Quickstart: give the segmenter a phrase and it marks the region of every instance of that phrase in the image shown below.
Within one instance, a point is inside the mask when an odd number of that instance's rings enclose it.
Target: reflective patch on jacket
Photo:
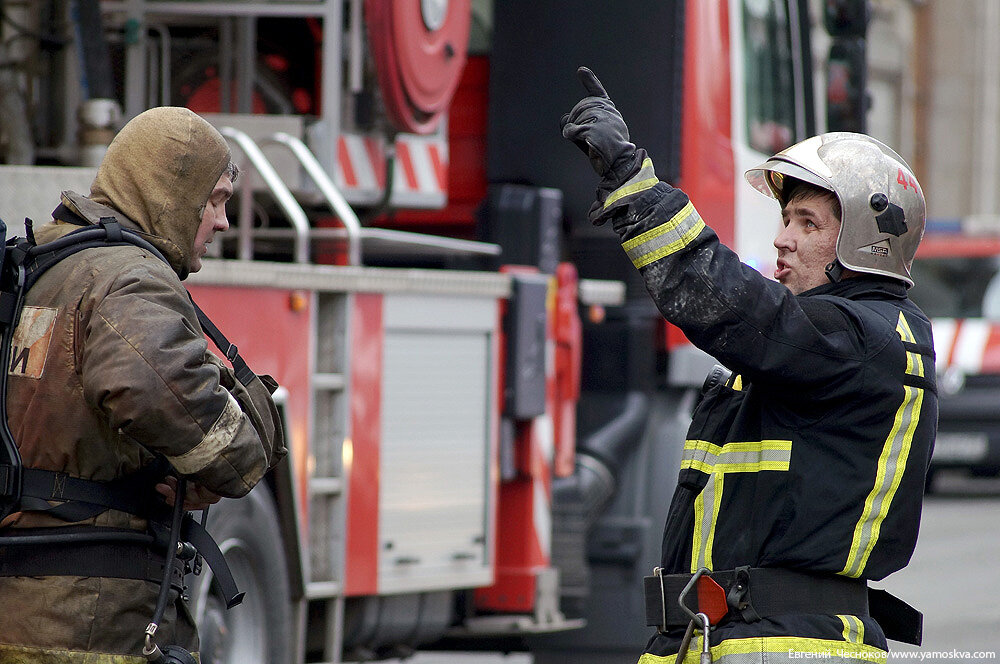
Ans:
[[[41,378],[46,360],[54,326],[58,313],[58,308],[25,306],[22,311],[20,320],[13,336],[11,354],[11,361],[7,374],[14,376],[22,376],[37,379]]]

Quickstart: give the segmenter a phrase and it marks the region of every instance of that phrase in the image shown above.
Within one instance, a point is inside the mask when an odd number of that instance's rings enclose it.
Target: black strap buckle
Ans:
[[[121,242],[123,239],[123,233],[121,225],[115,217],[100,217],[100,226],[105,229],[106,237],[108,241],[114,243]]]
[[[727,603],[731,609],[738,611],[744,621],[748,623],[759,621],[761,617],[752,604],[751,595],[749,566],[735,567],[735,579],[727,594]]]

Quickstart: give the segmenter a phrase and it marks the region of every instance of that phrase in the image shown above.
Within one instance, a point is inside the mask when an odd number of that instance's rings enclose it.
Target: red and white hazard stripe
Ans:
[[[531,452],[537,471],[532,474],[532,513],[533,535],[537,540],[537,544],[542,560],[535,561],[546,566],[551,559],[552,521],[552,468],[555,450],[553,424],[550,416],[546,414],[534,419],[532,423],[532,439]]]
[[[941,371],[948,368],[957,368],[968,374],[991,373],[1000,373],[1000,325],[983,319],[969,319],[935,318],[932,322],[937,370]]]
[[[393,204],[417,207],[437,207],[446,203],[448,155],[447,142],[443,137],[400,134],[395,141],[396,155],[393,174]],[[379,137],[343,133],[337,140],[337,160],[333,179],[350,202],[369,202],[381,196],[386,178],[384,140]]]

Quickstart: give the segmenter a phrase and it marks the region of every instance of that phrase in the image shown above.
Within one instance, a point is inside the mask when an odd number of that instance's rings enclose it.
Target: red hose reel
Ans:
[[[374,58],[378,79],[386,111],[392,124],[400,131],[419,134],[430,134],[436,129],[454,94],[465,63],[471,18],[470,0],[365,0],[364,6],[369,44]]]

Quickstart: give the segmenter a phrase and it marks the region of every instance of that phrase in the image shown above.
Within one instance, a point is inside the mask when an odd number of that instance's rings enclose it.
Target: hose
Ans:
[[[589,526],[600,516],[604,507],[617,491],[618,465],[615,460],[624,458],[639,442],[649,411],[649,397],[642,392],[632,391],[627,394],[622,409],[616,417],[583,440],[577,453],[577,467],[573,476],[556,482],[553,486],[554,495],[566,500],[576,502],[583,507],[585,520]]]
[[[151,662],[163,661],[163,654],[153,639],[165,612],[171,585],[170,581],[176,557],[184,511],[183,507],[187,481],[186,478],[180,477],[177,482],[172,515],[170,535],[166,553],[166,559],[164,567],[164,577],[160,586],[156,607],[152,618],[145,631],[145,645],[143,649],[143,655]]]
[[[111,542],[132,543],[150,545],[155,543],[154,536],[146,533],[136,532],[80,532],[76,533],[18,536],[0,536],[0,544],[7,546],[48,544],[55,545],[79,543],[77,542],[89,543],[97,541],[102,542]]]

